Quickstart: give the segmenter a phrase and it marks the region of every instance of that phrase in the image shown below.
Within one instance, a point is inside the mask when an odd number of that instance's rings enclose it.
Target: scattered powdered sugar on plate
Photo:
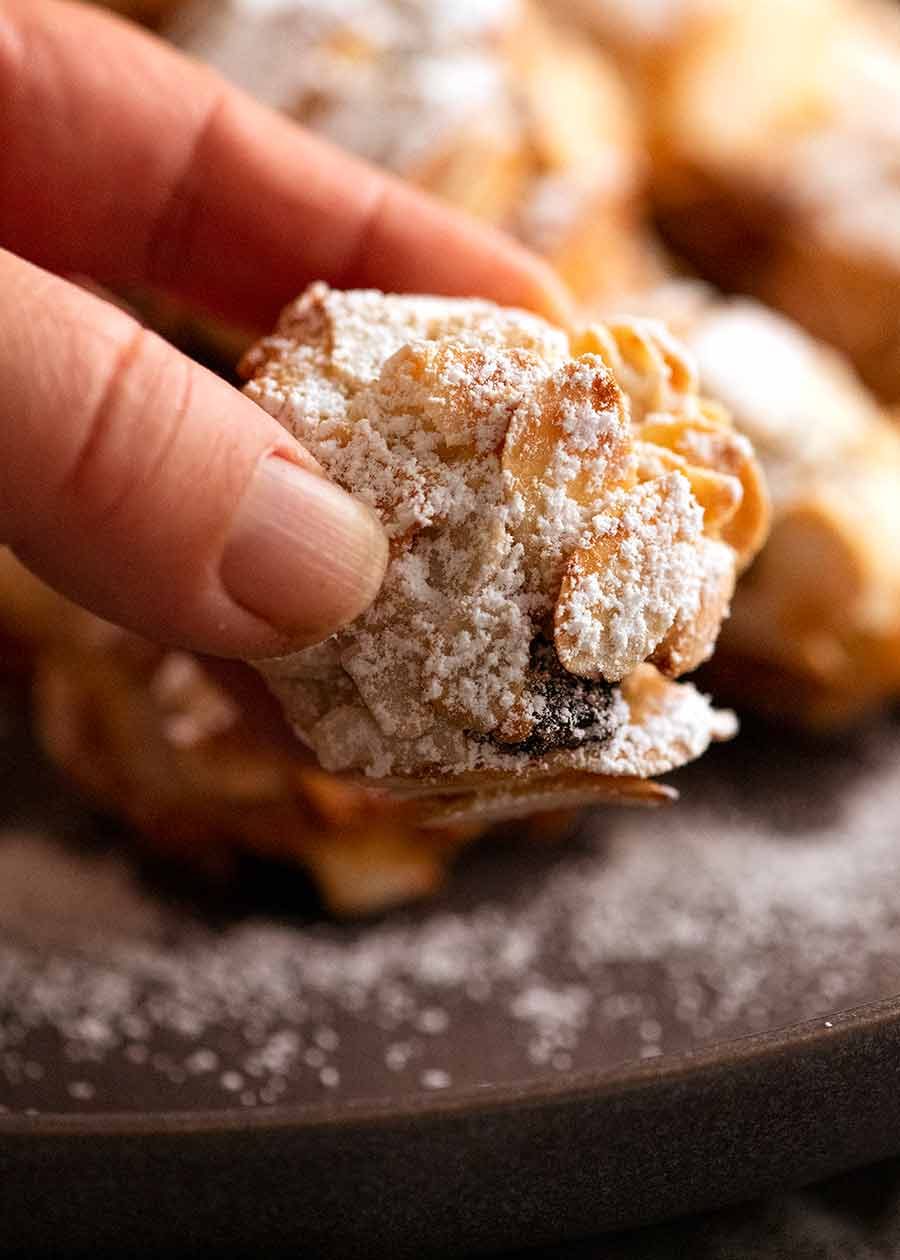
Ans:
[[[39,829],[11,825],[0,833],[0,1104],[5,1110],[80,1111],[239,1108],[446,1092],[633,1062],[814,1016],[896,992],[900,986],[900,848],[896,823],[900,784],[900,728],[886,725],[844,748],[797,742],[753,731],[681,775],[683,803],[659,813],[600,810],[589,818],[578,841],[555,847],[496,840],[463,860],[447,893],[430,905],[363,925],[271,918],[259,906],[240,916],[221,910],[213,923],[189,902],[173,903],[122,854],[84,853]],[[72,805],[62,830],[70,832],[80,816]],[[47,808],[36,793],[32,815]]]

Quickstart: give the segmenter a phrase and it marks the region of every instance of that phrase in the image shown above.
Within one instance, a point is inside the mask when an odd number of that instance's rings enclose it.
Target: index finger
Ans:
[[[144,281],[167,289],[246,325],[268,326],[279,308],[315,277],[334,285],[484,296],[563,319],[566,299],[548,267],[503,234],[479,224],[314,137],[148,35],[114,18],[59,0],[5,0],[0,9],[0,242],[52,271],[82,271],[106,283]]]

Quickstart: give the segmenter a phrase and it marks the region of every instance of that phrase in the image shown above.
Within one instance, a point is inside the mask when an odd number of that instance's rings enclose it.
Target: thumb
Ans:
[[[0,250],[0,536],[34,572],[72,598],[105,617],[157,639],[220,655],[265,656],[317,641],[359,614],[376,595],[386,564],[387,542],[374,514],[324,477],[312,457],[265,412],[211,373],[191,362],[121,311]]]

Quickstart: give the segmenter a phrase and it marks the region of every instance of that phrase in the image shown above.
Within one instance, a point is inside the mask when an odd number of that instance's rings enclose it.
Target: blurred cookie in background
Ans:
[[[772,531],[764,549],[740,582],[707,676],[717,695],[765,713],[819,727],[839,727],[900,696],[900,429],[841,356],[783,317],[750,299],[724,298],[697,282],[677,281],[634,299],[635,309],[658,314],[678,333],[696,359],[702,387],[720,399],[752,442],[765,471],[773,505]]]
[[[459,7],[436,0],[358,0],[337,6],[327,0],[290,0],[264,5],[246,0],[191,0],[178,5],[162,32],[183,50],[216,68],[235,84],[336,144],[496,226],[504,228],[547,258],[578,297],[610,294],[651,282],[661,274],[645,220],[646,155],[631,96],[614,65],[582,33],[555,21],[526,0],[481,0]],[[183,309],[163,303],[152,316],[177,338],[200,331],[232,359],[247,339],[225,337],[223,329],[183,318]]]
[[[210,877],[228,877],[243,852],[308,868],[327,908],[341,916],[369,914],[434,892],[456,851],[484,829],[475,825],[426,829],[420,825],[417,808],[324,773],[266,705],[264,693],[223,681],[218,669],[191,653],[165,649],[104,621],[65,600],[26,571],[5,548],[0,548],[0,640],[3,666],[30,680],[33,729],[45,754],[92,803],[131,825],[150,850]],[[555,813],[529,832],[541,838],[564,834],[567,818]]]
[[[551,22],[526,0],[482,0],[459,7],[433,0],[411,5],[398,0],[362,0],[337,6],[325,0],[287,0],[271,6],[237,0],[196,0],[180,7],[167,33],[182,49],[220,70],[230,80],[333,142],[492,223],[507,228],[551,259],[575,290],[617,287],[642,265],[632,240],[645,167],[640,136],[627,94],[614,67],[575,33]]]
[[[653,153],[653,189],[659,221],[670,244],[705,275],[723,287],[753,293],[845,352],[872,389],[888,402],[900,401],[900,9],[876,0],[753,0],[668,0],[652,5],[579,0],[577,10],[638,85]]]

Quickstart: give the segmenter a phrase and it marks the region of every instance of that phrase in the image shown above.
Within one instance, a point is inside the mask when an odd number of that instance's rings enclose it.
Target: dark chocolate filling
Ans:
[[[500,751],[538,757],[557,750],[576,748],[586,743],[605,744],[615,735],[617,728],[614,710],[614,689],[609,683],[580,678],[566,671],[560,662],[553,644],[541,634],[532,642],[529,692],[534,712],[534,724],[527,738],[517,742],[504,742],[493,735],[487,737]]]

